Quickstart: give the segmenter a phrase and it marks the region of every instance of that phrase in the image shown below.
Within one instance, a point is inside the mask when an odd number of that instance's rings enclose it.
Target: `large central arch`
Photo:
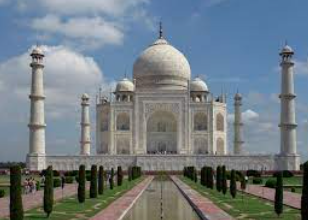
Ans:
[[[148,119],[147,124],[147,153],[150,154],[160,153],[175,154],[177,153],[177,121],[175,117],[171,112],[165,111],[157,111],[151,115]]]

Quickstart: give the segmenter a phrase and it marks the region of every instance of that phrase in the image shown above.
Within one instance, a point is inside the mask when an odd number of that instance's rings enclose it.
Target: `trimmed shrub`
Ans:
[[[44,206],[44,211],[47,215],[47,217],[49,217],[53,209],[54,198],[53,191],[53,182],[55,185],[55,181],[55,180],[59,180],[59,187],[60,185],[60,179],[54,179],[54,182],[53,179],[53,173],[52,166],[49,166],[47,170],[46,171],[44,189],[44,201],[43,208]],[[55,186],[54,184],[54,188]]]
[[[241,188],[243,192],[246,188],[246,185],[247,183],[244,175],[243,177],[242,175],[241,180]]]
[[[86,174],[86,181],[91,181],[91,175],[90,174]]]
[[[294,175],[291,171],[287,170],[284,170],[283,173],[283,177],[288,178],[289,177],[293,177]]]
[[[231,175],[230,186],[230,193],[233,199],[234,198],[235,198],[237,193],[236,178],[236,173],[234,169],[230,171],[232,172],[231,173],[230,177]]]
[[[303,165],[303,185],[302,189],[301,204],[301,214],[302,220],[307,220],[308,218],[308,162],[305,162]]]
[[[79,169],[78,184],[78,199],[79,203],[84,203],[85,201],[85,172],[86,174],[85,169],[85,165],[80,165]]]
[[[36,190],[39,191],[41,187],[40,181],[36,181]]]
[[[55,177],[59,177],[60,175],[59,171],[55,170],[53,170],[53,176]]]
[[[10,168],[10,219],[13,220],[22,220],[23,218],[23,209],[22,198],[21,179],[21,170],[20,166],[16,165],[15,165]]]
[[[283,179],[282,172],[279,172],[277,175],[276,189],[275,196],[274,209],[277,215],[280,216],[282,214],[283,210]]]
[[[255,170],[247,170],[246,175],[249,176],[257,177],[261,177],[261,173],[259,171]]]
[[[109,181],[110,189],[112,190],[114,187],[114,170],[112,167],[111,169]]]
[[[61,186],[61,179],[57,178],[54,178],[53,181],[53,187],[56,187],[54,188],[59,187]]]
[[[218,192],[220,192],[222,190],[222,186],[221,173],[221,167],[219,166],[217,167],[216,176],[216,187]]]
[[[253,184],[262,184],[263,183],[263,179],[260,177],[254,177],[252,181]]]
[[[265,184],[265,187],[274,188],[276,187],[276,181],[277,183],[276,179],[268,179]]]
[[[91,168],[91,174],[90,189],[90,198],[97,198],[97,191],[98,193],[97,184],[97,167],[96,165],[92,165]]]
[[[296,191],[294,187],[292,187],[291,190],[291,192],[295,193]]]
[[[66,176],[65,179],[65,183],[72,184],[74,181],[74,177],[72,176]]]
[[[224,195],[226,194],[227,190],[227,186],[226,171],[226,167],[224,166],[222,166],[222,170],[221,172],[222,176],[221,180],[222,178],[222,184],[221,188],[222,186],[222,191]]]
[[[121,166],[118,166],[117,169],[117,185],[120,186],[122,185],[123,178],[123,174]]]
[[[104,190],[104,170],[103,166],[100,166],[99,169],[98,184],[98,194],[101,195],[103,194]]]
[[[0,189],[0,198],[3,198],[5,195],[5,191],[2,189]]]

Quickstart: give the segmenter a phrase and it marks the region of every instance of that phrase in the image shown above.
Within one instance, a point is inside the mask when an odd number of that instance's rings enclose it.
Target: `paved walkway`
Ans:
[[[106,208],[94,216],[94,217],[90,218],[90,220],[115,220],[122,219],[127,213],[130,209],[135,203],[140,196],[148,186],[150,184],[154,177],[153,176],[149,176],[144,180],[132,189],[116,200],[112,203]]]
[[[251,194],[258,197],[272,201],[274,201],[275,193],[275,189],[266,187],[264,187],[257,185],[249,184],[248,183],[247,188],[245,191],[246,193]],[[284,191],[283,194],[283,203],[288,206],[293,207],[291,208],[301,209],[301,194]],[[240,183],[238,183],[237,186],[238,190],[241,190],[240,185]]]
[[[177,177],[175,176],[171,176],[172,181],[173,181],[180,190],[181,192],[203,220],[230,220],[235,219],[232,217],[213,203],[212,201],[207,198],[203,196],[198,192],[194,190],[189,186],[183,182]]]
[[[22,197],[23,203],[23,207],[24,211],[26,211],[42,205],[43,201],[43,196],[44,190],[41,190],[31,194],[24,194]],[[68,197],[77,194],[77,184],[66,184],[64,190],[63,190],[59,187],[54,189],[54,201],[58,201],[64,197]],[[1,198],[0,199],[0,218],[6,217],[9,216],[9,207],[10,199],[8,195],[7,197]]]

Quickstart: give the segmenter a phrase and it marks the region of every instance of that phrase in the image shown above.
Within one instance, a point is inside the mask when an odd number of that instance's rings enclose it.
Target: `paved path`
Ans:
[[[251,194],[258,197],[272,201],[274,201],[275,193],[275,189],[266,187],[264,187],[257,185],[249,184],[248,183],[247,188],[245,191],[246,193]],[[291,208],[301,209],[301,194],[284,191],[283,194],[283,203],[288,206],[293,207]],[[240,183],[238,183],[237,186],[238,190],[241,190],[240,185]]]
[[[235,219],[232,217],[213,203],[212,201],[205,197],[195,190],[194,190],[189,186],[183,182],[177,177],[175,176],[171,176],[172,181],[173,181],[180,190],[181,192],[203,220],[230,220]]]
[[[124,217],[140,196],[148,186],[150,184],[154,177],[153,176],[149,176],[132,189],[119,198],[113,202],[106,208],[94,216],[94,217],[90,218],[90,220],[116,220],[121,219]]]
[[[41,190],[31,194],[24,194],[22,197],[23,203],[23,207],[24,211],[26,211],[33,208],[41,206],[43,202],[43,196],[44,190]],[[62,189],[59,187],[54,189],[54,200],[57,201],[61,199],[63,198],[61,197],[68,197],[77,194],[77,184],[66,184],[62,194]],[[0,199],[0,218],[6,217],[9,216],[9,207],[10,199],[8,195],[7,197],[1,198]]]

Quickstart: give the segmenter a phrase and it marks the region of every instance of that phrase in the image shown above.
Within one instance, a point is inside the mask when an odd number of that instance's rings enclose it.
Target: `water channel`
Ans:
[[[127,214],[122,220],[198,220],[200,219],[196,213],[172,181],[167,179],[161,181],[158,177],[152,181],[148,187],[142,194],[138,200]]]

